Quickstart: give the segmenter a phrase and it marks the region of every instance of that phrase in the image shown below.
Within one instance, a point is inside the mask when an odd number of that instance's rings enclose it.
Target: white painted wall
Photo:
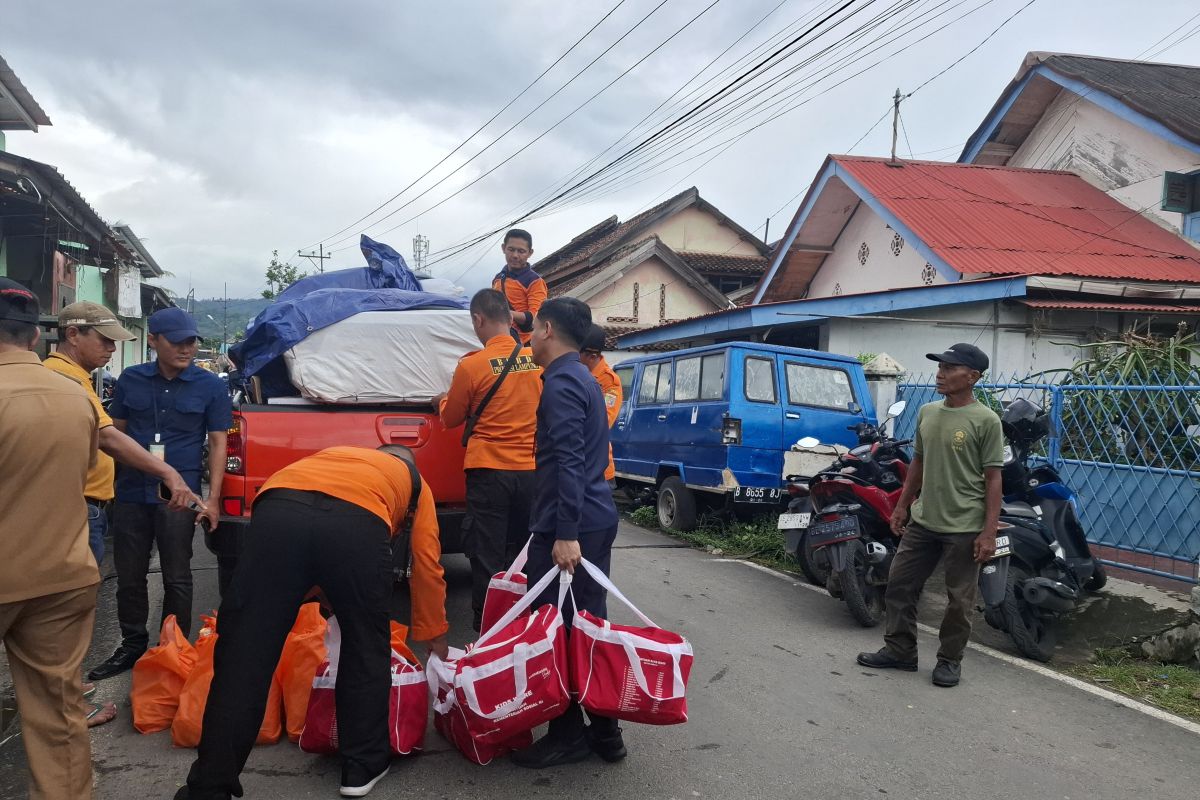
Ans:
[[[753,245],[741,239],[736,231],[722,224],[708,212],[692,206],[649,228],[643,236],[657,235],[670,249],[712,253],[753,256],[761,254]]]
[[[861,293],[926,285],[941,285],[949,282],[934,270],[931,284],[926,284],[922,274],[928,262],[907,242],[903,242],[898,256],[891,252],[895,233],[878,214],[865,205],[860,205],[834,245],[834,252],[827,257],[811,283],[807,297],[812,298]],[[860,247],[865,243],[869,249],[865,266],[860,261]]]
[[[626,271],[612,284],[601,288],[585,300],[593,312],[593,319],[599,324],[612,324],[645,327],[660,325],[660,297],[663,293],[662,286],[666,286],[666,318],[673,320],[684,319],[711,312],[717,308],[709,299],[685,282],[680,275],[656,257],[651,257]],[[633,291],[635,282],[639,287],[639,305],[638,322],[615,321],[611,318],[633,317]]]
[[[1166,141],[1073,93],[1064,91],[1056,99],[1009,162],[1009,166],[1063,170],[1076,173],[1123,204],[1134,209],[1147,208],[1143,215],[1178,233],[1181,229],[1183,215],[1159,210],[1162,191],[1162,176],[1165,171],[1187,172],[1200,169],[1200,156]]]

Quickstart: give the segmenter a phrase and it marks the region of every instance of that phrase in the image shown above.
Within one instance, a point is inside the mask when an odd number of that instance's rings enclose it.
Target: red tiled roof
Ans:
[[[686,263],[702,275],[717,274],[730,274],[760,276],[765,273],[771,262],[764,256],[755,256],[733,255],[725,253],[713,253],[694,251],[676,251],[677,255]]]
[[[1092,301],[1071,301],[1044,299],[1028,299],[1021,302],[1030,307],[1057,310],[1095,310],[1119,312],[1140,312],[1183,313],[1200,314],[1200,306],[1127,303]]]
[[[1026,275],[1065,275],[1102,278],[1200,283],[1200,250],[1071,173],[924,161],[891,162],[881,158],[830,156],[953,268],[965,274]]]

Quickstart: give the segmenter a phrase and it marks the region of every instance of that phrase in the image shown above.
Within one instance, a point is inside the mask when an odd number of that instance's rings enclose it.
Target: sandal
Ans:
[[[84,681],[81,685],[82,691],[82,696],[86,699],[90,699],[95,694],[97,687],[95,683],[93,682]]]
[[[112,721],[117,715],[117,708],[115,704],[111,702],[105,702],[103,703],[90,703],[91,709],[86,717],[87,721],[88,729],[100,726]]]

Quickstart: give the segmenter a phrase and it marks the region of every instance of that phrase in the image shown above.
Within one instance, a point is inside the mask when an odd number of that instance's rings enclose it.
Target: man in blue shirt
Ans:
[[[579,350],[592,325],[589,306],[573,298],[555,298],[541,306],[534,323],[531,342],[534,361],[543,368],[543,390],[537,413],[535,494],[530,529],[532,533],[527,571],[531,584],[558,566],[574,573],[572,589],[577,607],[606,619],[606,593],[584,570],[575,570],[582,556],[608,574],[612,547],[617,532],[618,516],[605,475],[609,450],[609,429],[605,402],[597,381],[579,359]],[[594,752],[610,763],[621,760],[626,754],[617,720],[588,713],[591,725],[585,725],[582,707],[573,702],[564,714],[551,722],[547,735],[511,758],[519,766],[542,768],[581,761]],[[556,602],[558,586],[552,585],[538,603]],[[564,609],[567,625],[571,623],[571,610]]]
[[[209,447],[210,499],[202,515],[211,529],[217,527],[220,489],[224,474],[227,430],[232,424],[232,408],[226,386],[219,377],[194,365],[199,338],[194,319],[180,308],[169,308],[157,312],[148,319],[149,343],[157,355],[156,361],[126,368],[118,380],[109,412],[115,427],[176,469],[194,493],[200,495],[203,449],[207,437]],[[89,680],[102,680],[130,669],[149,645],[147,577],[152,546],[157,543],[164,589],[163,617],[174,613],[181,630],[188,635],[192,619],[192,577],[190,564],[196,517],[192,511],[173,511],[159,499],[159,478],[123,465],[118,471],[115,486],[114,529],[114,561],[118,577],[117,606],[123,641],[111,657],[88,673]]]

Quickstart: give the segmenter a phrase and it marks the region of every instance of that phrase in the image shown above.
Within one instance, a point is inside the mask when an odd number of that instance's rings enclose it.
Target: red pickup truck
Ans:
[[[217,555],[221,590],[226,588],[244,540],[254,498],[268,478],[279,469],[303,457],[331,446],[348,445],[374,448],[384,444],[401,444],[413,449],[419,470],[437,505],[443,552],[461,552],[460,529],[465,507],[464,449],[461,443],[462,428],[447,429],[430,406],[290,404],[248,404],[244,402],[235,405],[233,427],[229,430],[226,469],[220,500],[220,523],[216,531],[206,534],[206,546]]]

